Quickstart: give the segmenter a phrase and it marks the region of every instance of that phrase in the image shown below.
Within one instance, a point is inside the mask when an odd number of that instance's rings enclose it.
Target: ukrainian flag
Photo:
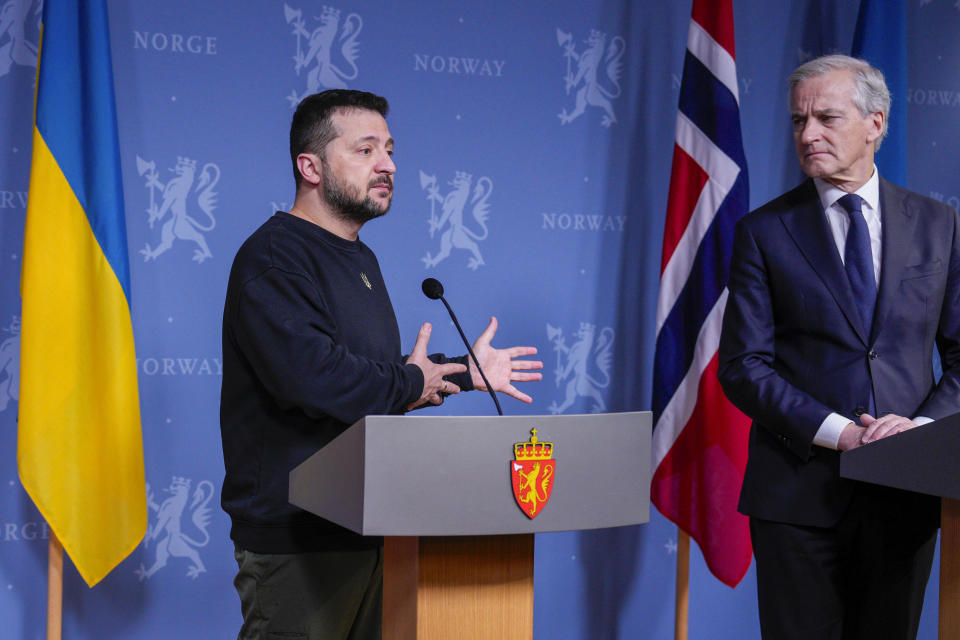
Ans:
[[[21,482],[90,587],[94,585],[136,548],[146,529],[147,514],[140,419],[133,336],[130,311],[130,283],[106,6],[102,0],[46,0],[44,4],[22,274],[21,392],[19,401],[18,462]]]

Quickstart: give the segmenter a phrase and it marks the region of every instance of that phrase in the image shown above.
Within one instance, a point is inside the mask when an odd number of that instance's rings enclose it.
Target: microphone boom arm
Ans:
[[[458,331],[463,341],[467,348],[469,354],[477,368],[486,386],[488,391],[494,402],[499,415],[502,416],[503,414],[499,401],[496,395],[484,373],[474,352],[459,323],[452,309],[442,294],[439,298],[446,308]]]
[[[428,298],[441,300],[447,310],[479,373],[484,382],[500,416],[504,415],[503,414],[499,401],[484,372],[450,305],[443,296],[444,291],[441,283],[437,280],[433,278],[427,278],[422,283],[422,291]]]

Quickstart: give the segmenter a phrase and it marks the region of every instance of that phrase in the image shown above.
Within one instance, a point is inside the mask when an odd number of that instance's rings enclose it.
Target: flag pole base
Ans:
[[[51,529],[48,548],[48,574],[47,597],[47,627],[46,640],[60,640],[62,636],[62,596],[63,574],[63,547],[55,533]]]
[[[689,572],[690,538],[689,534],[678,527],[677,559],[676,566],[675,626],[675,640],[687,640],[688,636],[689,584]]]

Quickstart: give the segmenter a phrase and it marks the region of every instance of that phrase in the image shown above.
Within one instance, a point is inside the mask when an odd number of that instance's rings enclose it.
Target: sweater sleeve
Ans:
[[[366,415],[396,413],[418,399],[423,387],[423,377],[419,367],[401,362],[377,361],[357,355],[334,341],[335,325],[330,310],[312,282],[303,275],[272,267],[243,284],[232,322],[238,349],[249,362],[261,382],[282,409],[298,408],[312,418],[331,416],[345,423],[351,423]]]
[[[428,356],[429,359],[436,364],[449,364],[447,363],[461,364],[467,367],[467,371],[461,373],[444,376],[444,379],[457,385],[463,391],[470,391],[475,389],[469,370],[469,355],[453,357],[448,357],[441,353],[435,353]]]

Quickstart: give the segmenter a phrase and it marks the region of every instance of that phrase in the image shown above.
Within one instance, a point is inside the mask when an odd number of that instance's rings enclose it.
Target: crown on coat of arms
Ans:
[[[322,7],[322,11],[321,18],[328,18],[339,19],[340,15],[340,10],[334,7],[328,6],[326,5]]]
[[[537,429],[531,429],[531,436],[529,442],[519,442],[514,444],[515,454],[515,459],[519,461],[524,460],[549,460],[552,458],[553,446],[553,442],[539,442],[537,435]]]

